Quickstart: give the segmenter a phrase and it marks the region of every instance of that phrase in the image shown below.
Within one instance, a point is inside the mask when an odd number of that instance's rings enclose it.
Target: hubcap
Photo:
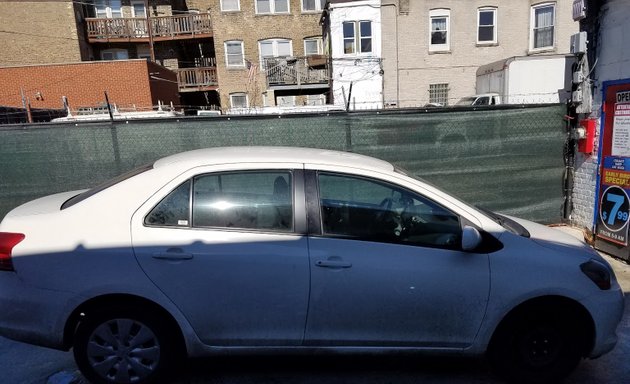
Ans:
[[[562,342],[557,332],[551,329],[541,328],[532,331],[521,340],[520,351],[522,355],[529,364],[534,367],[542,367],[555,362],[559,354],[562,347]]]
[[[156,370],[160,357],[160,346],[157,338],[153,331],[142,323],[132,319],[112,319],[98,326],[89,337],[87,348],[87,357],[90,365],[98,375],[107,380],[116,383],[133,383],[141,381]]]

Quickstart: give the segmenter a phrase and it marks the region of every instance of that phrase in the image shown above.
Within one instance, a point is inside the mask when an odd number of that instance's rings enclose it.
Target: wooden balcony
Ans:
[[[266,58],[264,62],[267,75],[267,88],[278,89],[321,88],[327,88],[329,82],[328,57],[319,55],[318,56],[300,57],[270,58]]]
[[[128,42],[149,42],[149,30],[146,18],[86,18],[88,39],[89,43]],[[202,38],[213,37],[210,13],[201,13],[172,16],[160,16],[150,18],[152,36],[154,41]]]
[[[181,68],[176,70],[178,82],[179,92],[188,92],[207,91],[216,90],[218,86],[216,67],[197,67],[193,68]]]

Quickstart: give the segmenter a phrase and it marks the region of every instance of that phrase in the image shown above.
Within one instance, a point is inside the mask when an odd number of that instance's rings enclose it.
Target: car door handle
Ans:
[[[193,258],[193,253],[186,253],[180,248],[171,248],[163,252],[159,252],[153,253],[152,257],[159,260],[168,260],[172,261],[189,260]]]
[[[352,267],[352,263],[346,262],[339,260],[320,260],[315,263],[316,266],[326,268],[348,268]]]

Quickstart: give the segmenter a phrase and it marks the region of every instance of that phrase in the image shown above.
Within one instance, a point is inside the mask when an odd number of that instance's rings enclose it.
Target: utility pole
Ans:
[[[155,63],[155,53],[154,49],[153,32],[150,13],[149,2],[148,0],[144,0],[145,12],[145,17],[146,21],[149,40],[150,54],[150,60]]]

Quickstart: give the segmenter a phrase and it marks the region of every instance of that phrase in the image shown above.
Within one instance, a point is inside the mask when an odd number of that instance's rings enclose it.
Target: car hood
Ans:
[[[551,227],[546,226],[522,219],[509,216],[508,217],[524,227],[525,227],[530,234],[530,239],[539,245],[549,249],[565,253],[573,249],[581,252],[586,251],[593,256],[598,254],[587,244],[582,240],[572,235]]]
[[[86,190],[78,190],[76,191],[64,192],[43,197],[26,203],[14,209],[7,214],[5,218],[28,216],[44,214],[59,211],[63,203],[72,197],[85,191]]]

